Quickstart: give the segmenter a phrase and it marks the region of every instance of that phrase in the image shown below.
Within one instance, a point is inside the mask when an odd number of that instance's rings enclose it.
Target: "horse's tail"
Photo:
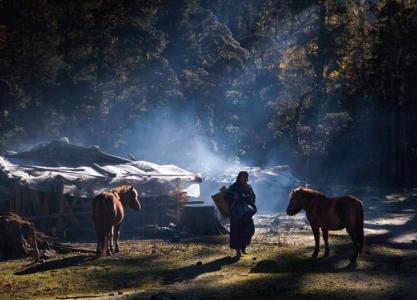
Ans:
[[[364,228],[364,218],[363,205],[360,201],[360,205],[358,207],[358,211],[356,215],[356,232],[358,239],[359,253],[362,253],[364,249],[365,245]]]
[[[108,238],[107,234],[112,225],[112,221],[114,214],[114,208],[113,201],[107,198],[105,194],[100,194],[93,198],[92,209],[93,207],[93,221],[95,225],[98,245],[97,246],[97,254],[103,255],[103,251],[106,251],[105,247],[108,242]]]
[[[95,228],[97,240],[97,250],[96,248],[97,255],[102,255],[103,248],[104,242],[104,234],[105,230],[104,227],[104,222],[100,215],[103,206],[104,196],[103,194],[99,194],[93,198],[92,205],[92,218]]]

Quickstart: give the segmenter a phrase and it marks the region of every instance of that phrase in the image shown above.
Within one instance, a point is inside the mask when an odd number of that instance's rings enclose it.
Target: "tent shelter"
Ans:
[[[103,152],[96,146],[85,147],[69,143],[68,139],[64,138],[60,140],[42,144],[24,152],[11,152],[0,158],[0,214],[10,210],[22,215],[35,222],[36,226],[42,230],[54,234],[64,234],[69,231],[91,230],[92,224],[90,217],[91,211],[91,200],[96,193],[124,184],[133,185],[139,192],[143,211],[135,214],[128,214],[129,227],[140,226],[146,224],[158,224],[163,225],[178,220],[183,206],[190,198],[199,196],[199,183],[201,179],[192,173],[173,165],[160,165],[143,161],[131,160],[107,154]]]

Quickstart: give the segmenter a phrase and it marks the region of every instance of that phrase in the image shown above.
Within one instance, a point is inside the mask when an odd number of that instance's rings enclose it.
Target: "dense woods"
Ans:
[[[183,147],[193,150],[193,136],[202,137],[213,153],[226,156],[238,155],[242,161],[258,165],[274,163],[290,164],[297,175],[304,179],[322,182],[353,182],[359,184],[386,184],[400,186],[415,184],[417,179],[417,3],[413,1],[340,0],[301,1],[261,0],[245,1],[229,0],[127,1],[105,0],[100,1],[2,0],[0,7],[0,151],[17,150],[41,141],[67,136],[77,143],[96,144],[108,151],[125,155],[129,152],[141,158],[141,151],[156,139],[163,150],[157,160],[171,159],[162,152]],[[159,128],[172,128],[160,135]]]

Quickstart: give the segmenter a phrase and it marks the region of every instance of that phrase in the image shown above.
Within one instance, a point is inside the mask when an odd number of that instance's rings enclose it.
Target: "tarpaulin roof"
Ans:
[[[193,183],[202,181],[198,176],[174,165],[160,165],[144,161],[131,160],[103,153],[97,146],[86,147],[69,143],[68,139],[62,139],[57,141],[41,144],[28,151],[20,152],[11,152],[0,158],[0,172],[8,179],[17,181],[21,185],[29,188],[46,192],[56,190],[57,184],[63,185],[64,193],[81,196],[90,197],[99,192],[123,184],[129,184],[136,187],[142,196],[155,196],[165,194],[177,189],[184,189]]]
[[[246,166],[240,165],[232,165],[225,169],[223,173],[207,172],[203,172],[205,180],[215,181],[216,182],[231,183],[235,182],[237,174],[242,170],[248,171],[251,183],[256,184],[260,184],[264,183],[277,185],[281,187],[294,187],[300,185],[300,180],[291,174],[290,168],[287,166],[276,166],[268,168],[252,167]]]

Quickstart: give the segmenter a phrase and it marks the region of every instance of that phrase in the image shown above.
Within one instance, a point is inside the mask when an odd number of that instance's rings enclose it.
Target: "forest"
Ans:
[[[310,299],[417,299],[417,0],[66,0],[0,0],[0,299]]]
[[[97,145],[109,152],[124,155],[131,153],[141,159],[177,163],[187,166],[195,159],[197,142],[214,155],[237,158],[251,165],[288,164],[299,178],[320,183],[346,183],[400,187],[416,184],[417,142],[417,81],[417,5],[415,1],[337,0],[300,1],[260,0],[247,1],[203,0],[149,0],[103,1],[2,0],[0,7],[0,151],[21,150],[38,143],[65,136],[80,144]]]

